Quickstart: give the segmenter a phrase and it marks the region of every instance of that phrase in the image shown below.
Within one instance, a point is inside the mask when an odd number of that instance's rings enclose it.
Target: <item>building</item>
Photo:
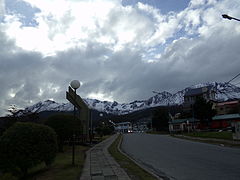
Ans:
[[[240,114],[227,114],[223,115],[217,115],[212,118],[211,128],[214,129],[219,129],[231,127],[231,123],[233,122],[237,122],[240,121]]]
[[[210,101],[210,100],[214,101],[215,99],[215,92],[213,86],[207,86],[205,87],[198,88],[192,89],[190,89],[185,93],[184,98],[184,105],[189,107],[194,104],[197,98],[200,97],[204,98],[206,101]]]
[[[217,115],[213,117],[211,122],[210,122],[209,126],[204,125],[206,124],[199,123],[201,122],[197,119],[192,118],[180,119],[173,119],[173,120],[169,122],[169,132],[171,133],[184,132],[188,132],[193,131],[197,129],[199,129],[199,130],[208,128],[213,129],[222,129],[231,128],[231,124],[236,122],[240,122],[240,115],[238,112],[237,114],[233,114]]]
[[[173,119],[173,120],[169,122],[169,132],[171,133],[184,132],[188,132],[193,131],[198,128],[199,124],[199,120],[192,118],[186,118],[184,119]]]
[[[120,123],[116,123],[114,127],[116,132],[121,133],[128,133],[132,132],[132,126],[130,122],[122,122]]]
[[[140,118],[136,120],[132,123],[133,132],[145,132],[151,128],[152,124],[152,117],[142,117],[144,118]]]
[[[217,112],[218,115],[231,114],[235,113],[239,113],[240,111],[240,101],[238,100],[231,100],[233,101],[229,101],[216,103],[215,108]]]

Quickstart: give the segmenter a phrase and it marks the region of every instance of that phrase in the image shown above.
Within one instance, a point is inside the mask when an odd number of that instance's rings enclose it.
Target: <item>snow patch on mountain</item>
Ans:
[[[159,93],[152,97],[146,100],[135,101],[128,103],[123,103],[121,104],[115,101],[113,102],[105,101],[101,101],[94,99],[88,99],[90,98],[83,99],[86,104],[92,109],[95,109],[99,111],[118,115],[122,114],[126,114],[132,112],[152,107],[172,105],[181,105],[184,101],[184,96],[186,92],[190,89],[203,87],[208,86],[212,86],[216,93],[216,101],[225,101],[231,99],[240,99],[240,87],[234,85],[229,83],[220,83],[214,82],[212,83],[207,83],[194,85],[177,92],[177,93],[172,94],[166,91]],[[31,112],[36,113],[44,111],[73,111],[73,105],[69,103],[59,103],[49,100],[43,102],[39,102],[32,106],[28,107],[21,111],[20,115],[26,113]]]

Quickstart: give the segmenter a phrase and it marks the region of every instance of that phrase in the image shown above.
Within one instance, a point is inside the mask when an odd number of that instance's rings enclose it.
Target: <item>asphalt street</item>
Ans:
[[[122,146],[121,145],[122,150],[136,160],[136,161],[153,170],[156,174],[164,179],[191,180],[240,180],[240,149],[237,148],[223,147],[219,145],[215,145],[197,142],[175,138],[167,135],[154,135],[142,133],[133,133],[129,134],[124,134]]]

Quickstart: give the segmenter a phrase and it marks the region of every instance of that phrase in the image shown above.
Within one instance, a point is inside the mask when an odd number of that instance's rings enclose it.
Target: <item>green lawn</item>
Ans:
[[[189,136],[195,137],[208,138],[212,138],[221,139],[230,140],[234,139],[232,137],[232,132],[224,131],[220,132],[196,132],[188,133],[184,133],[184,135]]]
[[[131,179],[136,180],[155,180],[158,178],[156,178],[140,167],[127,157],[118,151],[118,145],[121,139],[121,137],[120,135],[108,149],[109,152],[120,165],[127,173]]]
[[[36,167],[30,171],[30,174],[28,180],[74,180],[79,179],[82,170],[84,165],[85,156],[85,152],[90,148],[86,146],[76,146],[75,157],[75,166],[72,165],[72,149],[69,145],[65,147],[65,152],[63,153],[58,153],[56,158],[54,162],[51,166],[51,167],[47,169],[43,164]]]

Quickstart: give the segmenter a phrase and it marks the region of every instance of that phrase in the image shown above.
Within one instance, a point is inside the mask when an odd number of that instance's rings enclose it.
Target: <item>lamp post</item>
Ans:
[[[100,116],[100,120],[102,121],[103,113],[100,113],[99,116]],[[102,131],[100,131],[100,134],[102,140],[103,132],[103,128]],[[105,126],[104,122],[105,121],[101,122],[101,125],[103,127]]]
[[[76,91],[80,86],[80,82],[77,80],[73,80],[73,82],[72,80],[70,84],[71,88],[75,89],[74,90],[74,100],[76,100]],[[75,163],[74,160],[75,162],[75,132],[73,129],[73,134],[72,149],[72,165],[76,164]],[[76,120],[76,108],[74,104],[74,123]]]
[[[92,118],[93,114],[92,113],[92,109],[90,109],[90,126],[89,131],[90,143],[92,146],[93,132],[93,127]]]
[[[226,19],[230,20],[234,19],[232,20],[240,21],[240,19],[235,18],[230,16],[226,14],[223,14],[222,17]]]

